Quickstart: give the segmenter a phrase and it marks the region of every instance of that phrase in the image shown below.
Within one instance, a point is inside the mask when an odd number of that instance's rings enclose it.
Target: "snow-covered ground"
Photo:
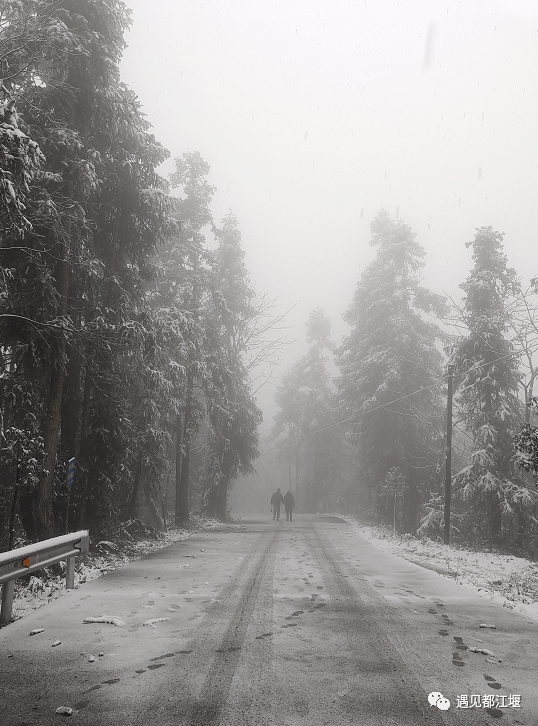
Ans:
[[[483,596],[538,621],[538,563],[520,557],[470,550],[425,539],[418,539],[409,535],[401,536],[389,529],[363,524],[350,517],[344,516],[362,536],[366,538],[376,547],[438,573],[478,592]]]
[[[424,539],[417,539],[411,536],[400,536],[389,529],[364,524],[350,517],[343,516],[360,534],[377,547],[456,581],[462,585],[473,589],[489,599],[538,621],[538,564],[519,557],[469,550]],[[167,532],[148,538],[128,541],[128,536],[121,541],[101,541],[93,553],[77,560],[75,586],[78,587],[149,553],[190,536],[193,532],[212,529],[222,524],[215,520],[199,519],[190,530],[172,528]],[[31,576],[29,583],[16,582],[13,615],[17,619],[62,596],[65,591],[65,576],[42,576]],[[235,525],[241,528],[241,519]]]
[[[170,527],[167,532],[159,533],[154,532],[137,522],[133,522],[134,527],[125,526],[116,537],[98,542],[90,554],[76,559],[75,584],[76,588],[124,565],[154,551],[191,536],[195,532],[212,529],[223,524],[216,520],[194,517],[189,529]],[[15,592],[13,606],[13,619],[18,619],[29,613],[42,607],[62,596],[65,592],[65,562],[60,562],[59,566],[63,573],[59,575],[53,575],[50,570],[39,571],[28,580],[20,579],[15,582]],[[138,539],[144,530],[151,535]],[[133,535],[133,530],[138,533]]]

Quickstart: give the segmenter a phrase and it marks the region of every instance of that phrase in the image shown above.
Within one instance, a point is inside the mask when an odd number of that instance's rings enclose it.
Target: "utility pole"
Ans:
[[[444,515],[444,544],[450,544],[451,491],[451,460],[452,438],[452,405],[453,385],[454,365],[448,364],[448,371],[447,406],[446,447],[445,476],[445,492]]]

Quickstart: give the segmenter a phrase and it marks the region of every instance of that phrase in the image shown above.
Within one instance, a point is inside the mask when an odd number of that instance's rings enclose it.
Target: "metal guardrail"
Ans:
[[[8,624],[11,620],[14,589],[14,581],[20,577],[63,560],[67,560],[66,581],[66,589],[74,589],[75,557],[83,554],[87,554],[89,550],[89,533],[87,529],[47,540],[6,552],[0,554],[0,584],[2,584],[2,601],[0,615],[0,625]]]

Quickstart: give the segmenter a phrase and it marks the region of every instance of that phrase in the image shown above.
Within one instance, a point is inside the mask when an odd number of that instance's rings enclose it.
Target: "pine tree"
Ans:
[[[252,395],[246,356],[254,326],[259,312],[256,302],[256,294],[251,286],[245,265],[240,232],[237,220],[231,212],[222,221],[222,227],[216,231],[218,246],[213,259],[213,292],[211,309],[208,313],[209,328],[213,331],[213,346],[211,387],[206,390],[211,431],[206,452],[206,462],[202,476],[207,512],[222,519],[226,519],[228,494],[234,481],[238,476],[254,472],[251,463],[258,455],[258,426],[261,421],[261,414]]]
[[[398,468],[405,481],[401,517],[405,531],[415,531],[420,503],[427,489],[436,485],[436,467],[441,440],[438,433],[441,414],[441,354],[437,346],[442,337],[440,329],[426,317],[429,313],[443,311],[443,300],[420,285],[419,274],[424,253],[410,227],[401,221],[394,221],[382,210],[371,224],[371,245],[377,249],[377,257],[367,266],[358,283],[353,301],[344,318],[352,330],[336,353],[341,374],[337,381],[341,419],[350,419],[347,429],[356,451],[359,487],[368,489],[369,499],[373,490],[379,492],[386,484],[388,471]],[[378,504],[387,523],[393,523],[393,508],[386,499],[380,498]]]
[[[506,305],[511,295],[517,292],[518,284],[515,271],[507,266],[507,259],[503,252],[503,235],[489,227],[480,227],[467,247],[472,247],[474,264],[470,275],[461,286],[465,293],[463,304],[463,321],[469,331],[469,335],[460,338],[454,350],[454,359],[459,380],[459,392],[457,398],[460,408],[460,415],[473,439],[473,445],[469,464],[454,477],[454,483],[463,498],[471,503],[474,515],[485,528],[490,541],[498,541],[502,536],[502,515],[511,513],[522,492],[521,483],[513,466],[515,453],[513,436],[521,419],[517,395],[518,375],[518,359],[507,336],[508,317]]]
[[[151,305],[155,313],[169,331],[169,357],[173,371],[175,399],[177,404],[171,414],[170,426],[175,435],[175,520],[178,525],[188,521],[190,512],[189,499],[192,442],[204,413],[203,389],[208,376],[208,361],[211,333],[207,325],[205,300],[211,297],[210,256],[206,239],[206,230],[214,228],[210,206],[216,189],[208,182],[210,167],[198,152],[187,152],[175,159],[176,170],[169,179],[173,187],[181,190],[181,196],[175,200],[174,216],[179,220],[180,230],[159,251],[154,260],[160,270],[155,285],[150,293]]]
[[[282,379],[281,387],[275,395],[275,400],[280,409],[275,417],[272,436],[280,442],[280,449],[287,462],[289,485],[295,479],[295,499],[303,511],[332,511],[341,493],[340,488],[341,468],[339,464],[342,453],[338,436],[332,425],[335,421],[334,393],[328,368],[328,353],[333,347],[330,339],[331,323],[320,308],[316,308],[310,314],[307,324],[306,342],[310,345],[307,353],[299,359]],[[295,468],[295,477],[291,475]]]
[[[10,92],[16,93],[29,136],[38,143],[47,160],[31,191],[31,224],[17,253],[7,262],[24,273],[11,279],[7,299],[34,322],[5,333],[19,358],[18,374],[26,381],[35,379],[41,405],[37,407],[45,448],[43,473],[35,499],[38,536],[47,537],[55,533],[55,473],[60,429],[62,456],[77,455],[77,474],[74,492],[81,524],[99,520],[118,506],[112,491],[119,495],[129,476],[130,462],[125,460],[125,443],[132,434],[129,383],[122,374],[122,363],[138,349],[126,350],[125,344],[143,317],[144,284],[151,276],[150,256],[160,242],[172,232],[171,203],[155,169],[167,155],[151,135],[135,95],[119,81],[119,63],[124,45],[123,34],[129,22],[126,6],[120,1],[67,0],[52,5],[44,0],[22,0],[11,5],[6,38],[26,37],[28,41],[9,49]]]

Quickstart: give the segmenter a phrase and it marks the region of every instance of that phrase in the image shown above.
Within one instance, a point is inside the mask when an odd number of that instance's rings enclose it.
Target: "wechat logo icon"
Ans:
[[[428,695],[428,699],[430,706],[436,706],[440,710],[447,711],[450,707],[450,703],[449,699],[445,698],[442,693],[438,692],[432,692]]]

